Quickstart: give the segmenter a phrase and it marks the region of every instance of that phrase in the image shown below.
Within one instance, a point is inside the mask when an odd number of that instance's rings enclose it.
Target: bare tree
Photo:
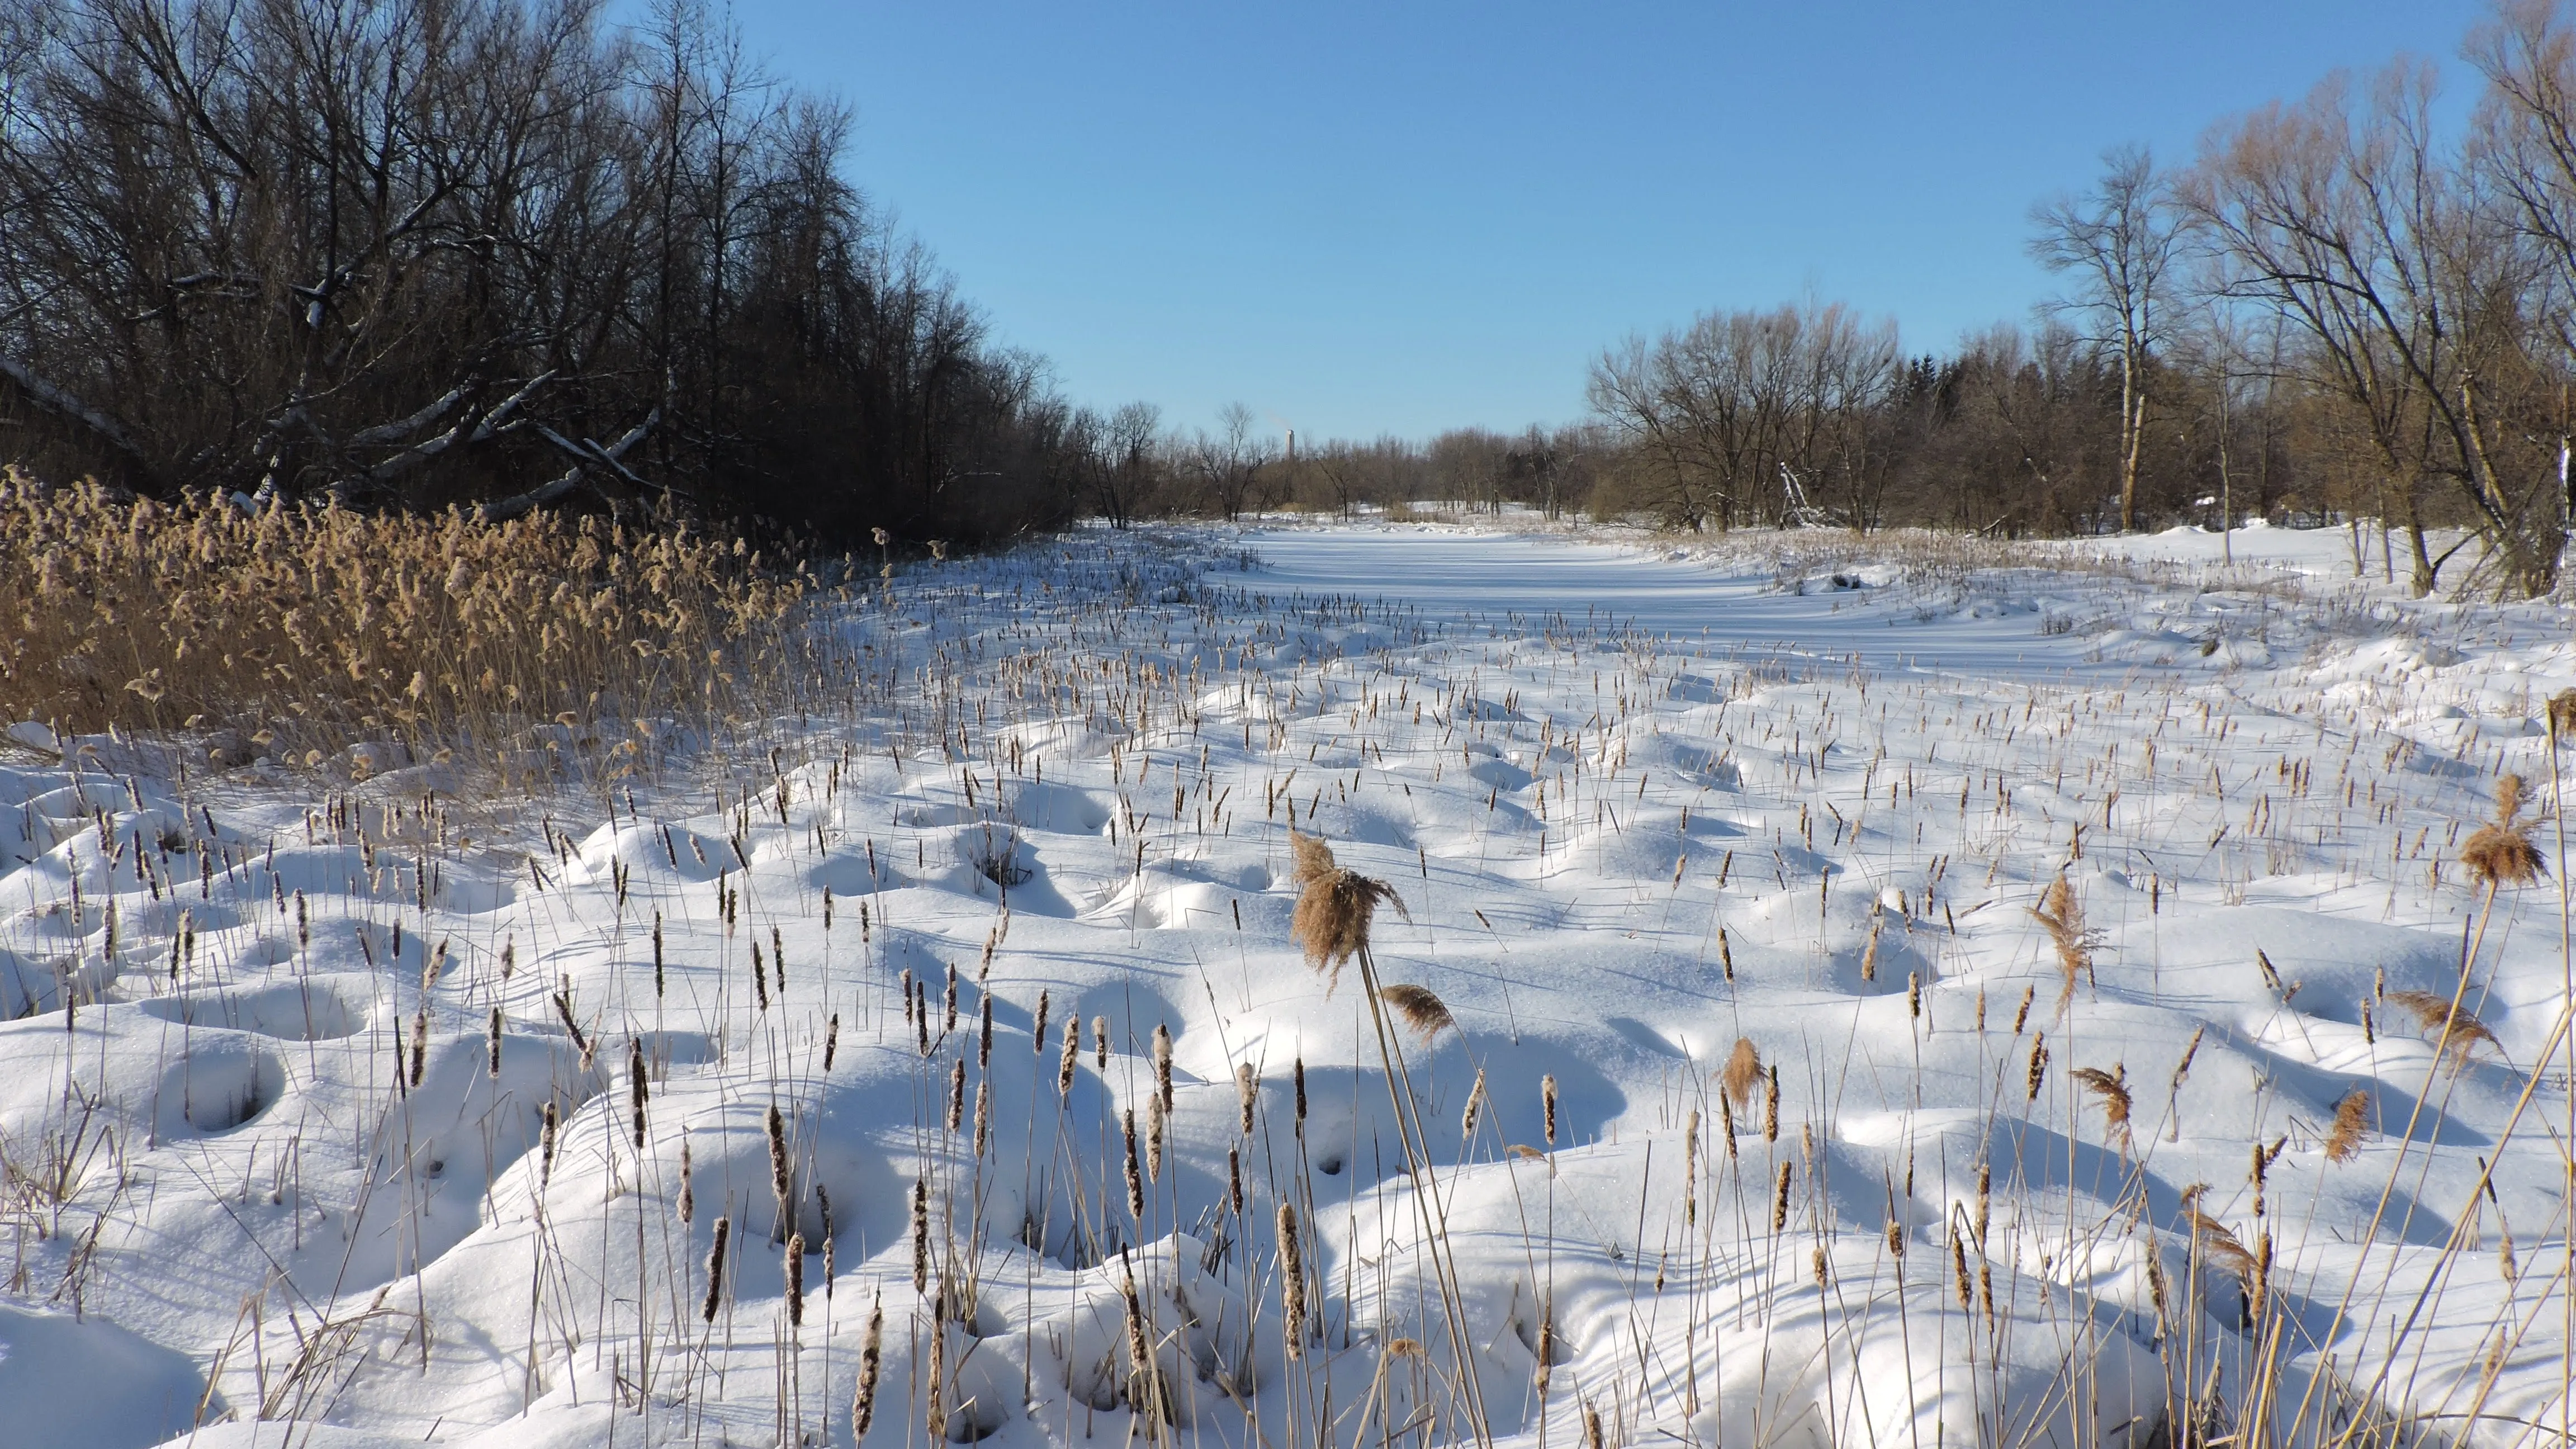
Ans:
[[[2053,271],[2075,276],[2075,293],[2057,306],[2085,320],[2087,340],[2111,350],[2118,359],[2122,391],[2119,417],[2120,529],[2135,529],[2138,466],[2149,400],[2146,379],[2150,356],[2165,342],[2168,281],[2180,247],[2183,214],[2171,205],[2146,149],[2126,146],[2105,154],[2104,173],[2093,192],[2048,203],[2034,210],[2031,253]]]

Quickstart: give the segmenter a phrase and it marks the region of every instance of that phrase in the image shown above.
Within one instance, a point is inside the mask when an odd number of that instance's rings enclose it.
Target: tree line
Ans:
[[[2031,253],[2068,283],[2030,327],[2000,323],[1943,356],[1903,356],[1893,329],[1831,303],[1718,313],[1604,350],[1589,369],[1588,396],[1610,452],[1600,472],[1620,500],[1688,528],[1824,521],[1863,529],[1914,522],[2008,534],[2123,530],[2294,512],[2310,519],[2377,520],[2381,566],[2428,593],[2460,558],[2472,585],[2525,596],[2554,588],[2569,517],[2570,384],[2576,374],[2576,29],[2556,0],[2503,0],[2462,48],[2483,85],[2466,134],[2447,138],[2435,123],[2436,69],[2409,58],[2222,122],[2190,165],[2160,169],[2143,149],[2113,151],[2093,187],[2034,210]]]
[[[703,0],[663,0],[632,28],[605,24],[600,0],[0,0],[0,452],[51,478],[86,475],[151,496],[212,490],[253,500],[425,511],[460,505],[501,519],[548,506],[779,525],[845,545],[886,527],[907,538],[986,538],[1065,521],[1073,505],[1073,416],[1038,358],[1004,349],[924,249],[901,238],[843,175],[849,112],[765,75]]]

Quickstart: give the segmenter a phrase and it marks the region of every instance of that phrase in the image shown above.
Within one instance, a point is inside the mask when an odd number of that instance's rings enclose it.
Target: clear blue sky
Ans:
[[[2212,121],[2407,50],[2439,58],[2456,100],[2473,93],[2457,45],[2484,7],[2473,0],[2239,0],[1636,4],[1106,4],[1061,0],[744,0],[736,14],[749,48],[789,81],[836,93],[858,112],[851,176],[936,252],[1008,342],[1048,354],[1069,397],[1105,406],[1143,397],[1191,427],[1238,399],[1316,439],[1575,419],[1586,362],[1604,343],[1715,307],[1766,306],[1811,293],[1896,317],[1911,350],[1945,349],[1964,329],[2026,313],[2051,284],[2022,251],[2032,203],[2089,181],[2104,148],[2131,140],[2186,160]]]

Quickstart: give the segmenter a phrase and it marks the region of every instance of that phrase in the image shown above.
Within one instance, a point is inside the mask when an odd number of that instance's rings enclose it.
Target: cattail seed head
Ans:
[[[1042,1056],[1046,1048],[1051,1002],[1049,991],[1042,989],[1035,1010],[1031,1035],[1034,1051]]]
[[[858,1379],[852,1406],[853,1443],[863,1441],[873,1421],[878,1380],[881,1371],[883,1314],[881,1295],[873,1301],[868,1327],[863,1342]]]
[[[645,1059],[640,1037],[630,1039],[630,1108],[632,1120],[632,1139],[634,1147],[641,1153],[645,1145],[647,1130],[647,1106],[649,1093]]]
[[[2333,1121],[2324,1148],[2324,1154],[2329,1162],[2340,1163],[2350,1160],[2358,1151],[2368,1125],[2370,1094],[2366,1089],[2356,1088],[2338,1102]]]
[[[1308,1114],[1308,1100],[1306,1074],[1301,1055],[1294,1059],[1292,1068],[1295,1124],[1298,1134],[1302,1138]]]
[[[789,1236],[784,1255],[785,1277],[785,1306],[791,1328],[801,1327],[804,1314],[804,1272],[805,1240],[801,1232]]]
[[[1296,1212],[1292,1204],[1282,1203],[1277,1212],[1277,1233],[1282,1274],[1283,1335],[1287,1357],[1292,1361],[1301,1359],[1306,1335],[1307,1288]]]
[[[1105,1015],[1094,1015],[1092,1026],[1096,1070],[1106,1072],[1110,1050],[1109,1024]]]
[[[1769,1067],[1765,1075],[1764,1133],[1765,1141],[1777,1143],[1780,1127],[1780,1090],[1778,1068],[1774,1065]]]
[[[731,1226],[729,1216],[719,1215],[713,1226],[713,1243],[705,1267],[707,1285],[701,1308],[702,1322],[712,1323],[721,1301],[724,1259],[729,1242]]]
[[[678,1206],[678,1214],[683,1224],[692,1223],[694,1215],[694,1200],[691,1144],[684,1135],[681,1149]]]
[[[945,1129],[951,1133],[958,1132],[964,1120],[965,1092],[965,1063],[961,1060],[952,1064],[946,1100],[944,1119]]]
[[[1157,1102],[1162,1111],[1169,1112],[1173,1101],[1172,1038],[1166,1024],[1157,1023],[1152,1046]]]
[[[1122,1111],[1125,1184],[1131,1217],[1141,1225],[1145,1204],[1136,1133],[1134,1111],[1130,1108]]]
[[[836,1051],[840,1020],[839,1013],[835,1012],[829,1018],[823,1052],[823,1071],[829,1073],[832,1069]]]
[[[551,1171],[555,1158],[559,1127],[559,1111],[557,1103],[550,1099],[541,1108],[541,1185],[550,1182]]]
[[[1482,1109],[1486,1101],[1486,1077],[1484,1069],[1480,1066],[1462,1112],[1461,1125],[1462,1142],[1472,1142]]]
[[[1238,1065],[1236,1073],[1239,1115],[1239,1134],[1247,1136],[1254,1130],[1256,1108],[1258,1097],[1258,1077],[1250,1062]]]
[[[910,1229],[913,1285],[917,1294],[927,1293],[929,1260],[929,1216],[926,1178],[917,1177],[912,1189]]]
[[[773,1101],[766,1109],[764,1120],[771,1172],[771,1186],[783,1221],[791,1193],[791,1171],[783,1115]]]
[[[1069,1096],[1075,1077],[1079,1055],[1079,1025],[1077,1020],[1069,1019],[1064,1023],[1063,1041],[1057,1077],[1057,1084],[1060,1097]]]
[[[487,1072],[489,1077],[496,1080],[500,1076],[504,1019],[502,1009],[496,1006],[490,1011],[488,1037]]]
[[[979,1159],[987,1155],[989,1149],[991,1120],[991,1094],[989,1079],[977,1083],[973,1144],[975,1156]]]
[[[1551,1147],[1556,1144],[1558,1137],[1558,1089],[1556,1077],[1552,1073],[1542,1076],[1543,1131],[1545,1140]]]

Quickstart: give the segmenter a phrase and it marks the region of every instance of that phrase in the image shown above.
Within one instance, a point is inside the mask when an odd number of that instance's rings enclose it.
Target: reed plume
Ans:
[[[1749,1107],[1754,1092],[1765,1080],[1764,1065],[1755,1044],[1747,1037],[1739,1036],[1722,1071],[1721,1083],[1724,1094],[1736,1107]]]
[[[1308,879],[1292,914],[1291,936],[1300,944],[1311,967],[1328,973],[1327,996],[1337,987],[1339,971],[1353,957],[1368,949],[1375,910],[1380,903],[1392,904],[1400,915],[1406,913],[1402,902],[1391,884],[1336,866]]]
[[[2501,775],[2496,789],[2493,820],[2472,833],[2460,846],[2459,858],[2479,881],[2491,887],[2528,885],[2548,875],[2545,861],[2532,838],[2534,823],[2520,820],[2526,789],[2525,782],[2518,774]]]
[[[2042,924],[2055,950],[2065,983],[2060,1005],[2061,1012],[2076,990],[2079,977],[2089,978],[2093,964],[2092,956],[2096,938],[2086,925],[2081,906],[2069,882],[2061,874],[2045,891],[2040,905],[2030,909],[2030,915]]]
[[[2386,992],[2386,999],[2416,1016],[2420,1030],[2432,1034],[2454,1073],[2466,1068],[2476,1047],[2482,1044],[2501,1053],[2501,1046],[2491,1029],[2473,1015],[2437,993],[2415,990],[2398,990]]]
[[[2075,1068],[2071,1075],[2100,1101],[2105,1115],[2106,1132],[2116,1140],[2125,1156],[2130,1149],[2132,1097],[2125,1083],[2125,1066],[2111,1072],[2089,1067]]]
[[[1443,1029],[1456,1030],[1455,1018],[1436,994],[1419,985],[1399,983],[1381,988],[1378,994],[1381,1000],[1394,1009],[1408,1027],[1426,1044]]]

